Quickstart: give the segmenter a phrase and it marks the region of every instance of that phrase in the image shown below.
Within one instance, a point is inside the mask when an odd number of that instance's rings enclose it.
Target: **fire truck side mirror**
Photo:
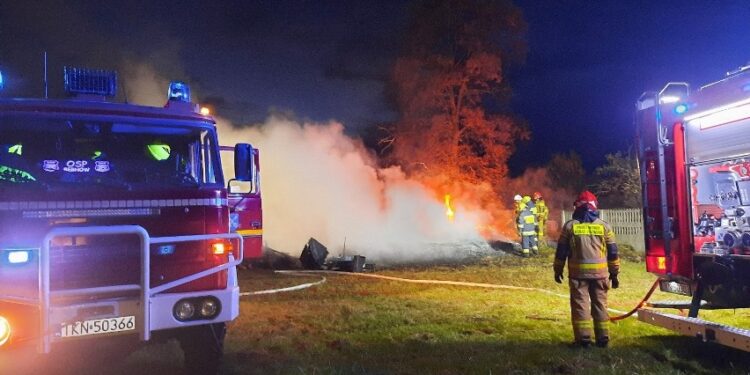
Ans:
[[[254,161],[253,149],[250,144],[242,143],[235,144],[234,155],[234,169],[235,179],[241,181],[253,181],[253,159]]]

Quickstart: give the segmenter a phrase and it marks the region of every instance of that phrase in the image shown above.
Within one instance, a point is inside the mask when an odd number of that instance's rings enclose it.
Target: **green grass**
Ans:
[[[230,374],[652,374],[745,374],[750,368],[750,354],[704,343],[629,318],[612,326],[610,349],[574,349],[567,346],[572,340],[567,299],[540,292],[413,284],[351,276],[327,275],[327,283],[303,291],[243,298],[240,317],[230,326],[223,372]],[[567,295],[567,284],[559,285],[553,281],[551,268],[552,254],[547,250],[538,258],[499,257],[483,259],[471,265],[449,266],[426,266],[381,270],[379,274],[408,278],[479,282],[534,287]],[[130,356],[125,363],[109,368],[113,372],[166,374],[180,371],[181,353],[175,343],[146,347]],[[655,278],[645,272],[643,263],[624,261],[622,267],[621,288],[610,292],[610,307],[629,311],[644,295]],[[242,290],[256,290],[289,286],[321,279],[318,275],[296,276],[253,270],[241,274]],[[701,317],[750,328],[750,311],[703,311]],[[656,293],[653,299],[675,299],[674,295]]]
[[[232,327],[225,369],[227,373],[357,373],[420,374],[492,373],[547,374],[746,373],[750,365],[746,353],[713,345],[706,345],[692,338],[677,336],[666,330],[642,323],[633,318],[613,325],[611,349],[576,350],[566,346],[572,340],[567,299],[537,292],[499,290],[446,286],[420,285],[345,276],[328,276],[328,283],[305,291],[257,298],[243,302],[243,314]],[[551,257],[548,251],[543,257],[531,259],[511,257],[485,259],[474,265],[401,268],[381,271],[384,275],[411,278],[479,282],[543,288],[563,294],[567,293],[567,284],[559,285],[552,280]],[[642,263],[624,262],[621,278],[622,287],[610,294],[610,307],[629,311],[643,296],[655,278],[644,272]],[[702,316],[748,326],[750,316],[747,312],[713,311]],[[256,275],[245,280],[250,286],[256,277],[267,284],[269,275]],[[272,276],[281,284],[289,283],[290,276]],[[673,295],[657,293],[653,299],[674,299]]]

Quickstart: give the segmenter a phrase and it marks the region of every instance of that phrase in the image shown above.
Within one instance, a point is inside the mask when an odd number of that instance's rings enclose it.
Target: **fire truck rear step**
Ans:
[[[647,302],[646,306],[654,308],[661,308],[684,309],[690,309],[691,305],[691,300],[668,300],[666,301],[661,301]],[[722,307],[717,306],[710,304],[705,301],[701,301],[700,309],[703,310],[721,309]]]
[[[663,313],[648,309],[642,309],[638,311],[638,319],[647,323],[675,331],[684,335],[696,337],[705,342],[712,342],[731,347],[745,351],[750,351],[750,330],[743,329],[720,324],[696,318],[684,317],[667,313]]]

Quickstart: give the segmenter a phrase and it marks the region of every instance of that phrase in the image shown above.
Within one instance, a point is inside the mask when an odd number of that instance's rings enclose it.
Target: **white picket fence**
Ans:
[[[642,215],[641,209],[603,209],[599,211],[601,219],[606,221],[612,225],[618,243],[631,245],[637,251],[641,252],[645,251],[644,237]],[[562,221],[563,223],[572,218],[572,211],[562,211]]]

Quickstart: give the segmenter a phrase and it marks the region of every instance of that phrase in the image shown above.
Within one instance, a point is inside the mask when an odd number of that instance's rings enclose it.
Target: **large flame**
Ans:
[[[455,212],[452,207],[451,202],[451,195],[449,194],[445,194],[444,198],[446,210],[445,214],[451,222],[454,220]]]

